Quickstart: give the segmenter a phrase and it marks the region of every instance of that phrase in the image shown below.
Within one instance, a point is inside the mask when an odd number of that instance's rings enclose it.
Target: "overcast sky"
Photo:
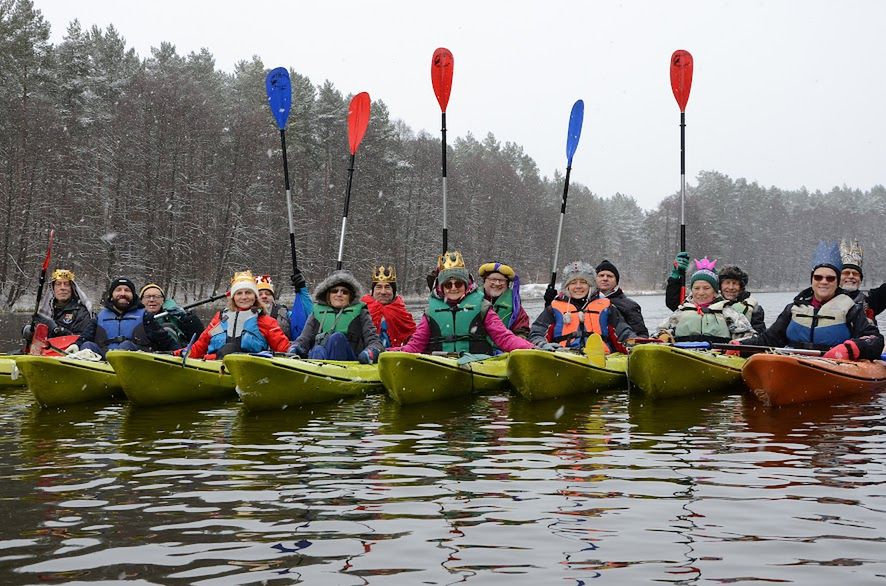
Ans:
[[[534,2],[489,0],[326,2],[154,0],[138,2],[114,0],[34,0],[53,27],[53,42],[61,41],[68,22],[77,17],[84,26],[113,24],[142,57],[162,41],[171,41],[182,54],[208,47],[220,68],[231,72],[236,61],[258,55],[267,67],[288,66],[317,83],[329,78],[344,94],[367,91],[413,128],[439,133],[439,110],[430,81],[431,54],[440,45],[452,50],[455,60],[453,88],[447,114],[450,137],[472,133],[481,139],[490,131],[500,140],[520,143],[546,176],[565,167],[566,126],[573,101],[582,97],[586,108],[582,139],[573,162],[572,176],[600,195],[630,194],[648,209],[679,188],[679,111],[669,85],[669,57],[676,48],[693,53],[695,73],[687,111],[687,176],[691,179],[699,170],[717,170],[769,186],[827,190],[840,184],[865,189],[886,182],[886,42],[884,38],[885,1],[663,1]]]

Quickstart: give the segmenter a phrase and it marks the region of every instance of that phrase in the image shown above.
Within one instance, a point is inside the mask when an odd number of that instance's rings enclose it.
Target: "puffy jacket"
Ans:
[[[289,340],[279,326],[278,322],[262,310],[255,317],[257,328],[267,344],[267,348],[275,352],[286,352],[289,347]],[[188,357],[212,359],[217,357],[208,352],[213,338],[218,332],[218,327],[221,323],[224,312],[220,311],[216,313],[206,328],[201,334],[192,347]]]
[[[630,338],[637,337],[635,333],[623,318],[616,306],[610,304],[606,311],[607,332],[601,332],[601,336],[611,352],[625,352],[624,343]],[[540,346],[553,340],[555,327],[562,318],[558,317],[557,312],[552,305],[544,309],[536,319],[531,328],[530,335],[530,341],[535,345]],[[581,309],[585,308],[589,302],[587,298],[573,299],[562,293],[557,299],[566,301],[576,308]]]
[[[606,297],[618,310],[630,328],[637,336],[648,337],[649,333],[643,317],[640,305],[635,301],[625,295],[621,288],[616,288],[616,290]],[[597,292],[596,296],[604,297]]]

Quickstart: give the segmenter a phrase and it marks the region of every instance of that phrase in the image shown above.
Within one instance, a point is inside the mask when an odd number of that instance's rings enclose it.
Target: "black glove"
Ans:
[[[161,329],[158,323],[156,322],[155,315],[149,312],[145,311],[143,318],[143,325],[146,332],[150,334],[155,333],[160,329]]]
[[[557,296],[557,290],[553,287],[549,285],[546,289],[543,298],[544,298],[545,306],[546,307],[550,306],[552,302]]]
[[[308,286],[303,275],[299,269],[295,269],[294,273],[290,277],[290,281],[295,290],[297,291]]]

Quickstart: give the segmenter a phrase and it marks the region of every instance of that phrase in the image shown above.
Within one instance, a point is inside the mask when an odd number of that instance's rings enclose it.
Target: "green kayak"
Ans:
[[[648,344],[635,347],[630,353],[628,363],[628,375],[631,382],[646,396],[652,398],[666,398],[710,392],[724,392],[742,389],[741,368],[747,359],[741,357],[731,356],[708,350],[692,350],[657,344]]]
[[[399,404],[409,404],[433,401],[468,395],[478,392],[493,392],[506,388],[508,355],[504,354],[479,360],[422,354],[413,354],[402,352],[385,352],[380,357],[378,366],[381,380],[389,394]]]
[[[7,357],[0,357],[0,388],[17,387],[25,386],[26,382],[20,371],[17,369],[14,359]]]
[[[613,354],[606,357],[604,366],[595,365],[585,354],[562,351],[553,352],[544,350],[529,349],[512,351],[508,366],[508,378],[519,394],[530,400],[541,400],[582,393],[598,393],[604,391],[623,389],[627,386],[626,371],[626,354]]]
[[[234,382],[231,376],[224,371],[222,360],[187,359],[183,362],[182,358],[166,354],[156,354],[135,351],[114,350],[107,352],[107,360],[113,366],[125,394],[132,403],[139,406],[161,405],[211,399],[226,399],[235,395]]]
[[[93,361],[70,358],[22,355],[15,357],[16,366],[25,377],[28,387],[42,406],[52,407],[108,398],[122,391],[118,378],[110,364],[103,361]]]
[[[279,357],[269,358],[244,354],[235,354],[224,357],[225,367],[233,377],[240,398],[248,410],[255,411],[286,408],[290,406],[327,402],[382,391],[377,364],[366,365],[352,361],[305,360],[295,358]]]

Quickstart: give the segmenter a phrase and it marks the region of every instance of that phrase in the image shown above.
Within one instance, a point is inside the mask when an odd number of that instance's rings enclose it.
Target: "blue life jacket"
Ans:
[[[258,314],[254,312],[243,324],[239,337],[234,338],[228,337],[228,320],[233,319],[240,319],[239,313],[228,310],[221,314],[219,323],[210,330],[210,340],[206,354],[217,354],[224,346],[229,344],[236,348],[226,353],[237,352],[254,353],[269,350],[269,345],[258,325]]]
[[[849,311],[855,304],[854,300],[845,294],[839,294],[824,304],[817,310],[810,304],[794,304],[791,308],[791,320],[787,328],[786,334],[791,347],[825,350],[844,342],[852,337],[850,328],[847,324],[847,316]]]
[[[139,343],[135,338],[135,331],[137,327],[142,326],[145,310],[142,306],[141,308],[121,314],[107,308],[102,309],[97,316],[97,326],[103,329],[107,339],[106,344],[106,350],[112,350],[118,348],[121,343],[128,340],[138,344]]]

